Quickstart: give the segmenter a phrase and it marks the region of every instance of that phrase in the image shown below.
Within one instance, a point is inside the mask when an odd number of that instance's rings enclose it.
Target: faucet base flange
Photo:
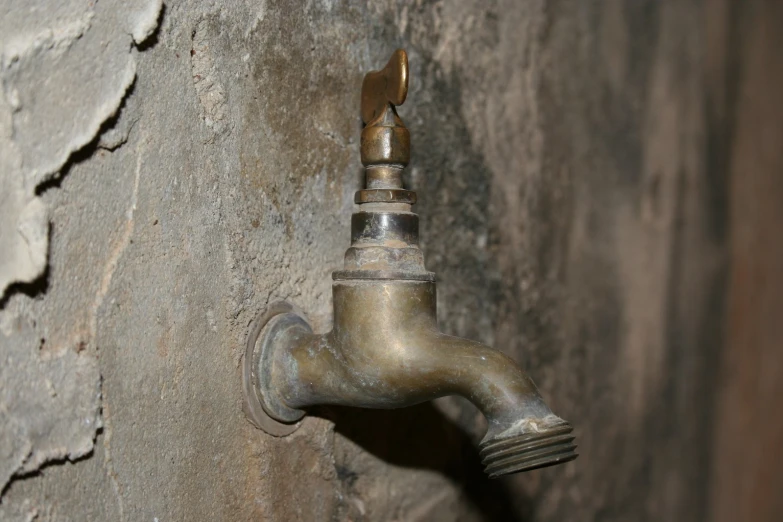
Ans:
[[[275,391],[270,386],[273,356],[277,348],[282,348],[293,335],[312,334],[312,329],[302,314],[292,305],[284,301],[279,301],[271,304],[259,315],[253,324],[249,335],[243,362],[243,408],[247,417],[250,422],[270,435],[281,437],[293,433],[300,425],[304,412],[285,407],[277,397]]]

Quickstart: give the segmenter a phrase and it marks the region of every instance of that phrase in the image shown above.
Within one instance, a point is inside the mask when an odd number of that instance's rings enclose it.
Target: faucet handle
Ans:
[[[406,50],[397,49],[392,55],[385,67],[379,71],[372,71],[366,74],[363,81],[361,95],[361,112],[364,123],[368,124],[381,115],[389,104],[396,106],[402,105],[406,99],[408,88],[408,62]]]
[[[406,99],[408,87],[408,66],[407,53],[399,48],[392,55],[386,66],[381,71],[372,71],[365,76],[362,87],[362,97],[361,108],[362,118],[366,125],[361,134],[361,159],[366,168],[373,168],[374,172],[367,175],[367,188],[372,187],[377,178],[395,178],[391,183],[384,182],[384,188],[403,187],[400,170],[408,164],[410,156],[410,140],[409,131],[396,113],[395,106],[402,104]]]

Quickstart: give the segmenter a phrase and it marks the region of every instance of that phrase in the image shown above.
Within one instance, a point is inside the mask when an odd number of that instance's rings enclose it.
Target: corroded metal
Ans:
[[[409,210],[416,198],[402,188],[401,170],[409,150],[394,150],[395,142],[390,140],[390,150],[366,160],[368,188],[356,194],[361,209],[352,216],[352,244],[346,253],[344,270],[333,272],[334,325],[330,333],[314,334],[304,318],[289,305],[277,303],[262,318],[253,331],[246,356],[246,409],[256,425],[274,435],[285,435],[295,428],[309,406],[328,404],[370,408],[401,408],[447,395],[461,395],[475,404],[487,418],[489,428],[479,447],[490,478],[576,459],[571,426],[550,411],[530,378],[509,357],[481,343],[440,333],[436,320],[436,287],[434,274],[426,270],[418,243],[418,216]],[[369,74],[364,84],[362,112],[369,126],[391,122],[392,136],[404,127],[393,106],[404,101],[407,90],[407,59],[403,51],[397,51],[383,71]],[[363,159],[379,151],[362,140]]]
[[[408,88],[408,63],[407,54],[403,49],[398,49],[393,53],[383,70],[367,73],[363,81],[361,96],[361,113],[363,121],[368,124],[375,119],[380,117],[387,108],[388,104],[398,106],[403,104],[407,96]]]
[[[404,50],[398,49],[392,56],[384,69],[368,73],[365,77],[362,87],[362,104],[361,108],[362,118],[366,125],[361,134],[361,160],[366,167],[379,166],[402,168],[408,164],[410,155],[410,139],[408,131],[397,114],[395,107],[402,104],[406,99],[408,88],[408,66],[407,55]],[[380,169],[368,169],[367,174],[368,179],[367,184],[368,188],[373,188],[374,175],[382,173]],[[402,181],[399,177],[399,186],[383,188],[402,188]]]
[[[359,204],[370,203],[392,203],[394,202],[412,205],[416,203],[416,192],[400,189],[391,189],[379,188],[377,189],[369,189],[358,191],[355,197],[355,203]]]
[[[278,334],[285,329],[279,319],[286,318],[288,324],[294,322],[302,326],[307,333],[313,333],[303,316],[291,305],[285,302],[274,302],[253,323],[246,347],[244,358],[242,381],[244,396],[243,408],[248,419],[257,427],[275,436],[284,436],[294,432],[299,426],[290,416],[286,422],[281,422],[277,417],[266,413],[275,409],[266,403],[265,392],[272,381],[271,376],[267,373],[271,367],[270,361],[278,344],[285,344],[288,340],[282,340]]]

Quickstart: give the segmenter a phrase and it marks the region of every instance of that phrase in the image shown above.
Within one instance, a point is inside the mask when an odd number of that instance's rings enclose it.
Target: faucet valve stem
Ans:
[[[408,130],[397,113],[396,106],[402,105],[407,97],[408,85],[408,63],[406,51],[398,49],[393,54],[385,67],[381,70],[368,73],[363,80],[361,102],[361,113],[365,126],[361,134],[361,160],[365,168],[365,189],[357,192],[355,202],[359,204],[376,204],[383,203],[408,205],[407,211],[415,201],[415,193],[403,189],[402,171],[410,161],[410,136]]]

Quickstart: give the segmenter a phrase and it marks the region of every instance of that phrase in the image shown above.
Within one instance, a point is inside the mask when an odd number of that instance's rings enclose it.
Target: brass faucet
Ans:
[[[257,320],[248,341],[243,374],[246,414],[255,425],[273,435],[283,436],[295,431],[309,406],[330,404],[369,408],[401,408],[455,393],[468,399],[480,409],[488,421],[488,430],[479,446],[486,473],[492,477],[563,463],[576,458],[571,425],[550,412],[530,378],[507,356],[478,342],[446,335],[438,330],[436,319],[436,287],[434,273],[426,271],[418,241],[418,216],[410,210],[417,198],[414,192],[403,189],[402,172],[409,160],[410,137],[395,108],[406,100],[408,84],[408,67],[406,51],[397,49],[384,69],[367,74],[362,85],[362,117],[366,125],[361,134],[361,157],[366,169],[366,188],[357,192],[354,200],[361,208],[351,219],[352,244],[345,254],[344,270],[333,272],[334,323],[331,332],[315,335],[303,315],[286,302],[273,303]]]

